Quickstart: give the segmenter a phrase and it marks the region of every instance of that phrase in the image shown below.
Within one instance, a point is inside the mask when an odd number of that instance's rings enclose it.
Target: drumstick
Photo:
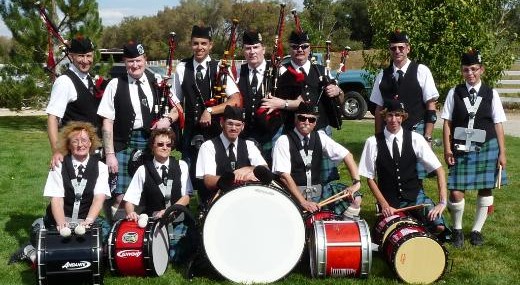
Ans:
[[[330,200],[335,199],[340,196],[344,195],[347,191],[348,190],[343,190],[338,193],[327,198],[320,202],[319,204],[323,203],[327,203]]]
[[[347,192],[347,193],[340,196],[338,196],[332,199],[327,199],[323,201],[318,203],[318,206],[321,207],[322,207],[331,203],[335,202],[344,198],[347,197],[351,196],[351,194]]]
[[[418,204],[420,205],[416,205],[400,208],[395,210],[394,213],[406,211],[410,210],[419,209],[428,206],[432,205],[430,204]],[[381,216],[384,214],[382,213],[376,213],[376,216]]]
[[[501,181],[502,171],[502,167],[499,163],[498,172],[498,176],[495,186],[496,187],[499,189],[501,188]]]

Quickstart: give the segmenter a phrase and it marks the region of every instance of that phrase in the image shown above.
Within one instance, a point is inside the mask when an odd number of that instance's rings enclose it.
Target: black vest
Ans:
[[[403,141],[399,165],[396,166],[385,141],[384,132],[376,134],[377,146],[378,152],[376,160],[376,170],[378,181],[378,187],[386,200],[393,208],[398,208],[400,203],[401,198],[415,202],[419,191],[422,187],[417,172],[417,158],[413,149],[411,136],[412,137],[411,131],[403,130]]]
[[[98,160],[97,156],[93,156],[91,155],[84,171],[83,179],[87,179],[87,183],[82,195],[78,215],[78,219],[85,219],[87,216],[93,201],[94,195],[94,189],[99,175]],[[76,178],[71,155],[64,156],[61,175],[63,180],[64,192],[64,213],[66,217],[71,217],[75,200],[75,192],[71,180]],[[57,224],[56,223],[52,214],[51,205],[49,204],[46,211],[47,216],[53,225]]]
[[[126,148],[133,129],[133,125],[135,120],[135,112],[131,103],[129,87],[128,76],[125,74],[124,76],[118,77],[118,86],[114,98],[115,116],[113,128],[114,142],[114,148],[116,152],[120,151]],[[149,71],[144,71],[153,94],[153,101],[151,105],[149,101],[149,106],[153,113],[153,106],[158,103],[157,96],[156,81],[153,75]],[[152,121],[154,114],[148,114],[149,118],[143,118],[143,122]],[[145,123],[142,129],[149,130],[151,126]],[[143,113],[143,116],[148,115]]]
[[[486,131],[486,141],[496,137],[495,125],[493,120],[492,107],[493,91],[489,86],[482,84],[480,89],[477,95],[483,98],[476,113],[473,128],[476,129],[481,129]],[[452,123],[451,134],[453,139],[453,133],[456,127],[460,127],[467,128],[469,120],[469,115],[463,100],[464,98],[469,97],[469,92],[468,92],[465,84],[459,84],[454,91],[454,106],[452,116]],[[453,140],[453,143],[465,144],[465,141],[459,140]]]
[[[68,70],[64,72],[64,75],[69,77],[74,85],[77,93],[77,97],[76,101],[68,103],[65,110],[62,120],[62,125],[66,125],[69,121],[82,121],[91,123],[94,126],[100,131],[102,125],[102,121],[101,117],[97,115],[97,110],[101,99],[96,98],[92,91],[87,88],[80,79],[72,70],[68,69]]]
[[[228,156],[228,150],[224,148],[223,143],[219,136],[211,140],[214,146],[216,154],[215,159],[217,167],[216,170],[216,175],[220,176],[227,172],[233,172],[233,169],[231,167],[231,162]],[[249,160],[247,147],[245,139],[238,138],[236,164],[235,170],[247,166],[252,166]]]
[[[306,167],[302,158],[300,151],[303,147],[300,139],[293,129],[293,131],[288,132],[289,149],[291,160],[291,175],[297,186],[307,186]],[[311,164],[311,177],[312,185],[316,185],[321,184],[321,169],[323,153],[321,141],[318,132],[314,131],[310,133],[309,146],[309,150],[313,150]]]
[[[204,77],[202,86],[197,87],[194,74],[195,70],[193,63],[193,57],[181,61],[185,63],[185,69],[183,79],[181,86],[182,92],[184,96],[184,104],[183,106],[185,114],[185,129],[189,129],[192,130],[192,135],[203,134],[205,139],[209,139],[219,135],[221,131],[220,123],[219,122],[220,116],[212,115],[212,123],[210,127],[206,128],[201,128],[198,123],[199,120],[205,108],[204,102],[212,98],[212,92],[214,85],[217,72],[217,68],[218,62],[213,60],[209,61],[209,68],[206,69],[206,73]]]
[[[318,103],[317,101],[322,90],[322,83],[320,80],[319,74],[324,74],[324,66],[312,64],[308,74],[305,78],[304,82],[296,82],[293,74],[288,70],[283,73],[279,78],[278,83],[278,93],[280,98],[292,100],[298,98],[301,94],[304,101],[311,101],[314,105],[318,104],[319,117],[315,128],[316,130],[321,129],[329,125],[331,113],[327,111],[324,104],[326,95],[323,95]],[[286,119],[284,125],[285,132],[288,132],[294,128],[294,112],[286,112]],[[291,64],[290,62],[284,65],[287,69]]]
[[[143,212],[150,216],[152,216],[154,212],[164,210],[166,207],[164,196],[159,187],[162,182],[162,180],[156,169],[152,160],[148,160],[144,163],[145,171],[145,179],[139,205],[144,207]],[[167,177],[173,181],[170,191],[170,201],[171,205],[175,204],[181,197],[181,172],[179,162],[174,157],[170,157]]]
[[[403,129],[412,130],[413,126],[424,119],[426,115],[426,106],[423,100],[422,90],[417,79],[418,64],[412,61],[409,66],[404,76],[400,86],[398,88],[396,80],[393,75],[393,66],[391,65],[387,68],[383,70],[383,76],[379,87],[384,102],[395,100],[395,96],[397,95],[400,102],[404,104],[405,109],[408,114],[408,119],[402,122]]]

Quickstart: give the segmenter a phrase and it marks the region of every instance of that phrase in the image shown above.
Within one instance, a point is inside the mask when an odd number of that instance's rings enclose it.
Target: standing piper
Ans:
[[[155,116],[153,107],[158,103],[157,85],[153,74],[145,72],[146,64],[146,56],[144,46],[140,43],[132,41],[123,46],[123,59],[128,74],[111,80],[106,88],[97,113],[103,118],[103,140],[107,165],[111,174],[117,174],[117,187],[113,190],[112,215],[116,212],[130,182],[131,178],[127,168],[128,164],[134,150],[145,150],[151,128],[169,128],[178,117],[177,109],[173,107],[168,115],[155,122],[152,127],[152,120]]]
[[[498,185],[506,183],[506,153],[504,133],[502,122],[507,121],[498,92],[482,82],[481,77],[485,70],[480,53],[476,50],[471,50],[461,56],[461,70],[465,83],[459,85],[449,91],[445,103],[442,114],[444,121],[443,133],[444,143],[444,158],[449,167],[448,188],[450,192],[450,197],[448,205],[454,225],[453,245],[459,249],[464,245],[464,237],[462,229],[462,221],[465,204],[465,190],[478,190],[476,214],[470,237],[471,244],[477,246],[482,245],[484,241],[481,231],[488,215],[493,210],[493,202],[492,189]]]

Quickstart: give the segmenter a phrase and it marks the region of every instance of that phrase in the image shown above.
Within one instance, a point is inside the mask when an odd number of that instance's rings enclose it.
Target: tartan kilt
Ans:
[[[116,157],[118,161],[118,170],[117,184],[113,194],[124,194],[128,187],[132,178],[128,172],[128,163],[131,157],[131,154],[134,149],[145,150],[147,146],[149,134],[143,130],[134,130],[131,134],[127,148],[123,150],[116,153]]]
[[[400,202],[399,208],[423,204],[427,204],[428,205],[420,209],[414,210],[409,212],[416,218],[426,227],[427,227],[430,232],[435,232],[436,226],[441,225],[447,227],[447,223],[443,216],[438,217],[433,221],[428,220],[428,214],[436,205],[431,198],[426,195],[423,189],[420,189],[415,202],[412,202],[404,200]]]
[[[321,174],[320,172],[321,178],[321,183],[324,185],[330,182],[340,179],[338,170],[337,165],[337,163],[333,161],[326,157],[323,157],[322,159]],[[325,131],[323,132],[330,137],[332,137],[332,128],[329,126],[319,130]]]
[[[494,138],[483,144],[479,152],[474,151],[470,152],[459,152],[455,153],[456,164],[449,167],[448,186],[448,190],[472,190],[491,189],[495,188],[495,185],[498,174],[497,162],[498,162],[499,151],[498,140]],[[501,182],[502,186],[507,184],[507,177],[505,169],[503,169]]]
[[[418,162],[416,167],[419,181],[420,180],[423,180],[427,175],[428,174],[425,168],[422,163]],[[422,136],[424,136],[425,129],[425,125],[424,121],[420,121],[413,127],[413,131],[421,135]]]
[[[269,166],[271,166],[272,162],[272,150],[276,141],[283,133],[283,124],[274,135],[271,139],[261,144],[260,150],[265,160],[268,162]]]
[[[341,192],[347,187],[345,184],[333,181],[328,183],[323,186],[322,193],[320,200],[321,201]],[[329,204],[323,207],[333,212],[338,215],[342,215],[345,210],[351,205],[348,199],[341,199],[333,203]],[[363,197],[359,190],[354,193],[354,197]]]

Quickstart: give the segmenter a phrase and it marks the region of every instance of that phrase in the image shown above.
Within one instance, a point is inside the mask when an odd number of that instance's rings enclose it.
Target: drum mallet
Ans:
[[[137,222],[139,227],[141,228],[145,228],[147,226],[149,218],[147,214],[143,213],[141,214],[140,214]]]
[[[430,204],[418,204],[420,205],[416,205],[400,208],[395,210],[394,213],[406,211],[418,209],[428,206],[432,205]],[[381,216],[384,214],[382,213],[376,213],[376,216]]]
[[[74,231],[76,235],[81,236],[85,234],[86,230],[84,226],[80,224],[79,224],[75,227]]]
[[[71,229],[68,227],[65,227],[61,228],[59,232],[62,237],[69,237],[71,234]]]

